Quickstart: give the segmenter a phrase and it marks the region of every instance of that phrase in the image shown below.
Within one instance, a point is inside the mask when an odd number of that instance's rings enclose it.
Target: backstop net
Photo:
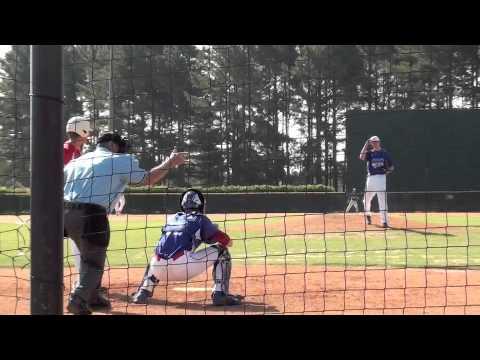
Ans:
[[[90,143],[82,148],[83,154],[94,150],[97,136],[112,130],[129,139],[131,153],[137,157],[142,168],[148,170],[164,161],[174,148],[189,154],[189,163],[171,171],[162,183],[152,187],[129,187],[125,194],[125,208],[109,215],[111,235],[102,285],[113,306],[98,313],[114,314],[467,314],[480,312],[480,217],[475,199],[479,196],[475,180],[477,158],[472,149],[478,105],[479,46],[317,45],[65,45],[64,50],[64,121],[79,114],[89,119],[95,130]],[[0,149],[0,313],[29,314],[29,296],[29,46],[16,45],[9,48],[0,63]],[[212,268],[186,280],[160,282],[146,304],[134,304],[131,297],[139,285],[169,216],[179,210],[180,193],[191,186],[203,191],[207,202],[206,215],[233,239],[230,292],[244,297],[240,305],[228,307],[211,305]],[[387,188],[389,227],[383,228],[374,200],[371,225],[366,222],[363,200],[366,169],[357,156],[367,136],[379,135],[397,167],[388,177]],[[69,238],[65,240],[64,303],[79,278]],[[449,141],[448,133],[454,134],[455,142]],[[464,131],[455,132],[457,123]]]

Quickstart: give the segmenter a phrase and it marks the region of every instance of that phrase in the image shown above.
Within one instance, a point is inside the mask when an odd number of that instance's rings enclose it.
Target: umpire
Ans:
[[[170,168],[185,164],[185,154],[174,151],[166,161],[148,171],[141,169],[137,159],[131,154],[122,153],[126,145],[126,141],[117,134],[107,133],[98,138],[96,150],[86,154],[70,162],[64,169],[64,222],[65,232],[76,244],[80,251],[80,280],[70,296],[67,309],[71,313],[79,315],[86,315],[91,314],[91,303],[98,303],[99,289],[103,276],[106,253],[110,238],[110,229],[107,215],[113,202],[125,189],[129,184],[150,186],[162,180],[167,174]],[[109,305],[109,301],[105,298],[105,305]]]

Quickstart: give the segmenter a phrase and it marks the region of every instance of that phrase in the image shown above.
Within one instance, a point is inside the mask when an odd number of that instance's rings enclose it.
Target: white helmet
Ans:
[[[77,116],[70,118],[67,123],[66,132],[71,132],[76,133],[81,136],[85,138],[89,136],[92,129],[90,125],[90,121],[81,116]]]

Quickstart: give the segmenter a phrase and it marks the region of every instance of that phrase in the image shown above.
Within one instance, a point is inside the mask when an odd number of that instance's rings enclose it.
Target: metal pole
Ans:
[[[113,47],[115,45],[110,45],[110,68],[109,89],[109,117],[110,115],[109,127],[110,131],[115,132],[116,128],[115,119],[114,108],[113,77],[114,72],[113,71],[114,61],[113,63],[114,58]]]
[[[64,132],[63,125],[63,70],[62,45],[32,45],[31,50],[31,89],[30,93],[31,137],[31,311],[32,315],[51,314],[63,314],[63,160],[62,145]]]

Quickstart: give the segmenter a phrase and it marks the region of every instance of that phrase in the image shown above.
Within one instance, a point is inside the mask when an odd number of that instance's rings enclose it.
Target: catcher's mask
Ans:
[[[203,194],[199,191],[195,189],[187,189],[181,196],[180,207],[183,212],[188,212],[197,211],[201,213],[204,213],[205,204],[205,200]]]

